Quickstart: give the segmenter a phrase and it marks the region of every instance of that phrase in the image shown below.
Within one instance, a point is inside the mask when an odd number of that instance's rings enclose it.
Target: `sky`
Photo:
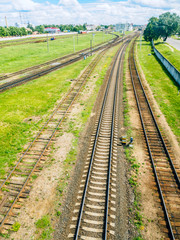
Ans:
[[[29,22],[34,25],[47,24],[81,24],[85,23],[98,25],[102,24],[131,23],[141,25],[147,24],[149,18],[153,16],[157,17],[161,14],[168,11],[172,13],[176,13],[180,16],[180,0],[0,0],[0,26],[5,26],[5,16],[7,17],[7,21],[9,26],[13,26],[17,23],[25,23]]]

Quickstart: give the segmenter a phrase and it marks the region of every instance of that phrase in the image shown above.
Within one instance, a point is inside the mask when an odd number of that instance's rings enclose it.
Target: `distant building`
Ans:
[[[128,25],[127,31],[133,31],[133,23],[129,24]]]
[[[124,31],[122,32],[127,31],[133,31],[133,23],[129,24],[130,23],[120,23],[116,24],[115,28],[118,33],[119,31],[121,32]]]
[[[15,27],[22,28],[22,27],[27,28],[27,24],[19,23],[15,23]]]
[[[127,24],[120,23],[116,24],[115,28],[116,26],[116,30],[117,32],[121,31],[125,31],[126,25]]]
[[[58,28],[52,27],[48,27],[44,29],[45,32],[52,33],[60,33],[60,29]]]
[[[88,24],[90,25],[86,25],[87,31],[95,31],[97,26],[92,24]]]

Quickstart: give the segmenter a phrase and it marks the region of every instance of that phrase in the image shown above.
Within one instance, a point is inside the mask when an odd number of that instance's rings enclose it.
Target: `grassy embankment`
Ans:
[[[177,50],[173,47],[162,41],[155,41],[155,46],[158,51],[173,65],[176,69],[180,71],[180,51]],[[173,52],[172,50],[173,48]]]
[[[59,38],[53,41],[49,41],[49,53],[47,47],[47,42],[33,44],[29,44],[13,46],[8,47],[0,49],[0,74],[13,72],[35,65],[51,60],[55,58],[63,56],[74,52],[73,36],[67,38]],[[75,45],[75,51],[77,51],[90,47],[90,40],[92,40],[92,45],[95,45],[111,39],[113,35],[104,33],[98,32],[93,35],[92,33],[88,34],[78,34],[78,45],[77,42],[77,33],[74,39]]]
[[[141,66],[147,80],[150,86],[156,100],[169,125],[174,133],[177,137],[177,138],[180,143],[180,103],[179,105],[180,99],[180,94],[178,94],[178,87],[177,85],[168,74],[166,71],[158,61],[155,56],[154,54],[148,55],[152,51],[150,43],[143,41],[140,49],[140,42],[137,43],[137,51],[139,62]],[[180,55],[175,55],[178,57],[175,60],[176,64],[180,59]],[[169,51],[171,51],[170,48]]]
[[[179,37],[175,35],[170,37],[176,40],[180,40],[180,35]]]
[[[0,138],[0,177],[4,176],[5,170],[5,166],[11,166],[16,159],[18,154],[22,151],[24,145],[31,139],[33,131],[37,131],[40,127],[45,119],[47,114],[49,115],[53,108],[57,100],[61,98],[64,93],[67,92],[71,85],[70,79],[75,79],[79,75],[82,70],[90,61],[92,57],[88,57],[85,62],[84,60],[66,67],[55,72],[48,74],[48,75],[32,81],[0,94],[0,127],[1,131]]]

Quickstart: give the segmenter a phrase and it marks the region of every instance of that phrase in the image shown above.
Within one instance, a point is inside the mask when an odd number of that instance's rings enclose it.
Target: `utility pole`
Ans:
[[[77,46],[78,44],[78,31],[77,33]]]
[[[95,34],[93,32],[93,46],[94,44],[94,38]]]
[[[49,44],[48,33],[47,34],[47,50],[49,53]]]
[[[90,44],[91,54],[92,57],[92,40],[90,40]]]
[[[75,53],[75,39],[73,34],[73,39],[74,51]]]
[[[22,21],[22,17],[21,12],[19,12],[20,20],[20,22],[21,26],[23,22]]]
[[[5,21],[7,29],[8,27],[8,25],[6,15],[5,17]]]
[[[141,31],[140,38],[140,51],[141,51],[142,39],[142,33]]]

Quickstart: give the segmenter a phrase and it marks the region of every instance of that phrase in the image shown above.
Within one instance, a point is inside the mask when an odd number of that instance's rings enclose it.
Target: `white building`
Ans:
[[[115,28],[116,26],[116,30],[117,32],[122,31],[126,31],[126,24],[122,23],[117,23],[119,24],[116,24]]]
[[[121,31],[119,32],[129,31],[133,31],[133,23],[129,24],[130,23],[120,23],[116,24],[116,28],[115,26],[117,32],[118,32]]]
[[[88,24],[90,25],[86,25],[87,31],[95,31],[97,26],[92,24]]]
[[[126,30],[130,31],[133,31],[133,23],[132,23],[128,25],[128,29]]]
[[[52,27],[48,27],[44,29],[45,32],[52,33],[60,33],[60,29],[58,28]]]

